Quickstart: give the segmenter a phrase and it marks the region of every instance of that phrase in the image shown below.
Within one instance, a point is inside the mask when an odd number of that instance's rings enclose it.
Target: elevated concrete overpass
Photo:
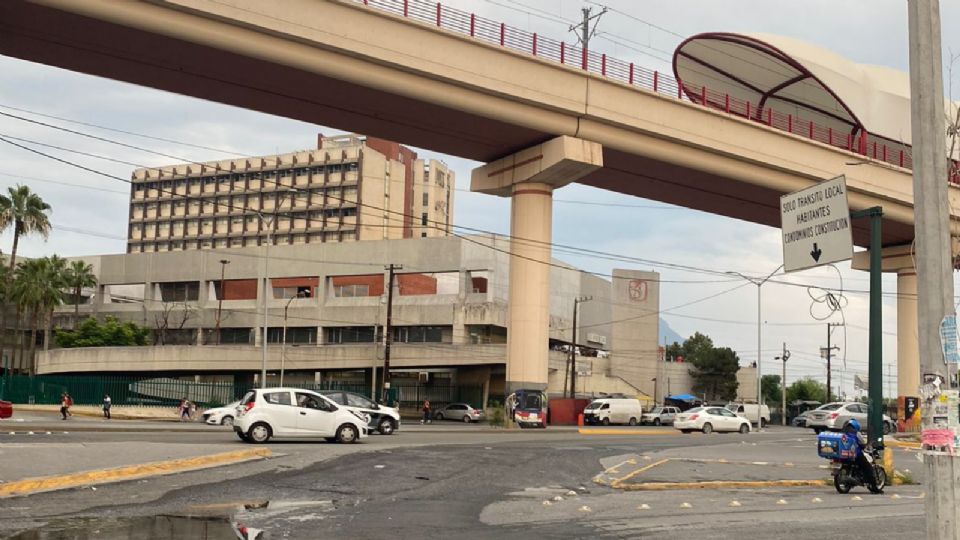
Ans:
[[[879,152],[869,139],[841,136],[823,141],[799,122],[784,129],[771,117],[749,114],[750,105],[711,95],[698,103],[680,99],[698,92],[667,76],[421,0],[178,0],[134,1],[90,0],[8,0],[0,4],[0,54],[338,128],[365,133],[484,162],[506,159],[563,136],[589,142],[601,151],[571,181],[771,226],[779,226],[779,195],[846,173],[852,210],[878,205],[884,208],[883,245],[908,245],[913,239],[912,178],[902,148]],[[545,287],[543,272],[511,283],[511,287]],[[540,383],[546,357],[534,361],[535,369],[517,380]],[[854,242],[866,246],[868,235],[865,223],[854,223]],[[960,191],[951,185],[949,206],[960,207]],[[550,241],[549,228],[531,233],[535,239]],[[522,208],[549,209],[549,198]],[[514,236],[527,237],[529,231],[513,229]],[[559,181],[541,190],[546,198]],[[535,309],[513,304],[511,310]],[[748,114],[736,114],[745,104]]]

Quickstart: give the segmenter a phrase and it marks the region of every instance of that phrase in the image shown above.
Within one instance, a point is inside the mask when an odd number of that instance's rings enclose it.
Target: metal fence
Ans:
[[[52,375],[38,376],[14,375],[0,378],[0,399],[23,404],[60,404],[62,394],[68,392],[76,405],[100,405],[105,395],[110,395],[113,405],[142,406],[176,406],[185,398],[203,407],[223,405],[239,399],[254,386],[246,382],[204,382],[158,377],[95,376],[91,375],[61,376]],[[425,399],[437,404],[464,402],[476,407],[482,406],[483,389],[481,385],[414,384],[394,383],[395,397],[403,407],[418,406]],[[318,384],[296,384],[298,388],[319,391],[341,390],[371,397],[371,388],[368,383],[356,382],[326,381]]]

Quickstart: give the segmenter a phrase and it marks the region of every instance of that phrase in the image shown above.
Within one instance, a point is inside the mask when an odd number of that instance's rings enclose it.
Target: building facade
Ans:
[[[317,149],[275,155],[137,169],[132,176],[127,253],[137,253],[251,247],[265,244],[290,245],[442,236],[450,233],[453,217],[452,207],[455,175],[442,161],[419,159],[415,152],[397,143],[356,134],[331,137],[318,136]]]

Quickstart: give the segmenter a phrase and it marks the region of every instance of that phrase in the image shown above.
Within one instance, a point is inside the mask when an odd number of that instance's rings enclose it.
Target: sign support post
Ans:
[[[850,213],[851,219],[870,218],[870,284],[869,317],[868,420],[868,439],[876,446],[883,449],[883,401],[882,372],[882,336],[881,332],[882,316],[882,286],[881,282],[882,262],[881,228],[883,210],[878,206]]]

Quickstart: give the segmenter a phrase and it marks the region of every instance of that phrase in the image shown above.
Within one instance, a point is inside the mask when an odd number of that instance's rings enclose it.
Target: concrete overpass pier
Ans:
[[[599,144],[571,137],[562,136],[499,159],[472,171],[471,191],[511,197],[511,229],[506,381],[506,395],[520,388],[546,389],[548,380],[550,274],[552,230],[552,195],[554,190],[582,178],[603,167],[602,148]]]

